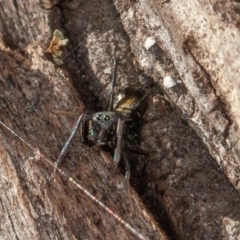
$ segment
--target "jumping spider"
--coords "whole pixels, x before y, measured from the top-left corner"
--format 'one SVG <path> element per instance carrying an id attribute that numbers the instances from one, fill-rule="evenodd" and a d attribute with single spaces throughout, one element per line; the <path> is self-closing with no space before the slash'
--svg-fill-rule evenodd
<path id="1" fill-rule="evenodd" d="M 147 90 L 139 87 L 128 87 L 123 91 L 122 98 L 114 105 L 114 87 L 116 79 L 117 61 L 118 60 L 114 59 L 112 76 L 111 79 L 110 102 L 108 111 L 103 111 L 90 114 L 83 113 L 78 117 L 71 134 L 69 138 L 66 142 L 56 162 L 55 168 L 55 172 L 78 130 L 80 128 L 81 140 L 82 142 L 91 146 L 97 145 L 101 147 L 101 148 L 106 147 L 112 151 L 114 164 L 113 171 L 113 176 L 115 173 L 118 165 L 121 158 L 122 157 L 124 161 L 126 171 L 125 176 L 126 183 L 129 185 L 130 171 L 130 166 L 126 155 L 126 151 L 131 151 L 143 155 L 148 156 L 147 152 L 136 147 L 135 147 L 133 143 L 136 137 L 136 130 L 139 128 L 138 123 L 146 106 L 147 105 L 142 104 L 146 99 L 150 92 L 150 89 Z"/>

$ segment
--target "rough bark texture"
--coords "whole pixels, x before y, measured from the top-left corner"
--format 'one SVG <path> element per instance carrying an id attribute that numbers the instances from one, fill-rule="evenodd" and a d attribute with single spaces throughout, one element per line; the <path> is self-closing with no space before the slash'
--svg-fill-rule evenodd
<path id="1" fill-rule="evenodd" d="M 128 197 L 122 176 L 119 171 L 113 181 L 109 182 L 112 166 L 111 157 L 103 157 L 98 149 L 84 146 L 77 136 L 60 167 L 71 177 L 78 180 L 89 191 L 146 237 L 152 239 L 240 239 L 240 191 L 239 131 L 240 119 L 239 106 L 240 32 L 239 1 L 197 1 L 116 0 L 64 1 L 10 0 L 0 2 L 0 106 L 1 110 L 0 119 L 49 159 L 54 162 L 69 135 L 76 118 L 53 113 L 54 109 L 67 111 L 76 114 L 108 108 L 112 59 L 115 54 L 120 61 L 117 73 L 116 93 L 128 86 L 140 84 L 139 75 L 143 74 L 155 80 L 141 128 L 141 147 L 149 151 L 150 159 L 143 173 L 142 168 L 146 159 L 135 154 L 128 155 L 132 165 L 131 173 L 132 199 Z M 54 168 L 8 131 L 0 127 L 0 190 L 0 239 L 137 239 L 131 233 L 108 213 L 97 205 L 65 177 L 58 174 L 55 181 L 48 180 Z M 63 60 L 64 64 L 58 68 L 53 62 L 51 55 L 46 53 L 54 29 L 61 29 L 69 40 L 69 44 L 63 55 L 80 43 L 79 47 Z"/>

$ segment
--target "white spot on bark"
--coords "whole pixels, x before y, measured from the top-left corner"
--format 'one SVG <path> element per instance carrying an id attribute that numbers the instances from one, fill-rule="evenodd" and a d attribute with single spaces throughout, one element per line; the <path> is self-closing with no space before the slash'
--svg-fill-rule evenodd
<path id="1" fill-rule="evenodd" d="M 106 67 L 103 71 L 105 74 L 109 74 L 110 76 L 111 72 L 111 67 Z"/>
<path id="2" fill-rule="evenodd" d="M 146 50 L 149 50 L 156 42 L 156 40 L 152 37 L 148 37 L 145 41 L 144 46 Z"/>
<path id="3" fill-rule="evenodd" d="M 168 89 L 173 87 L 176 86 L 177 82 L 170 76 L 165 76 L 163 81 L 164 87 Z"/>

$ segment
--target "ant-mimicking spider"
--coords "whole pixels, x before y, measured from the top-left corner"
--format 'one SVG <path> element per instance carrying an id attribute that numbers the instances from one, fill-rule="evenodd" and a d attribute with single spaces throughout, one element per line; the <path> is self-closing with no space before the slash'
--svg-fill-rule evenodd
<path id="1" fill-rule="evenodd" d="M 69 147 L 74 137 L 80 128 L 81 140 L 84 144 L 91 146 L 97 145 L 101 147 L 106 147 L 113 151 L 113 176 L 115 173 L 122 156 L 125 166 L 125 180 L 129 189 L 130 167 L 125 151 L 131 151 L 143 155 L 148 156 L 147 152 L 133 146 L 132 142 L 136 134 L 139 120 L 142 116 L 143 108 L 142 104 L 146 99 L 150 93 L 150 89 L 147 90 L 139 87 L 128 87 L 124 89 L 121 99 L 114 105 L 114 88 L 116 80 L 117 62 L 116 57 L 113 62 L 113 68 L 111 80 L 110 99 L 108 111 L 103 111 L 90 114 L 82 113 L 78 118 L 69 137 L 61 151 L 59 156 L 55 164 L 55 168 L 53 176 Z"/>

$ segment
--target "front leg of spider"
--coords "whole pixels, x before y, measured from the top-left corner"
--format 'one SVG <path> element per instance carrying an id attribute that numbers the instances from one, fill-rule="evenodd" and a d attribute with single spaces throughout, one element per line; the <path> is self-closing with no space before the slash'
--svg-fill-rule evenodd
<path id="1" fill-rule="evenodd" d="M 119 162 L 121 158 L 122 149 L 123 145 L 123 138 L 124 124 L 124 120 L 120 117 L 118 117 L 117 125 L 116 136 L 116 145 L 114 153 L 113 162 L 114 160 L 113 172 L 112 176 L 114 176 L 116 172 Z"/>
<path id="2" fill-rule="evenodd" d="M 82 124 L 83 122 L 83 118 L 85 121 L 86 117 L 86 114 L 82 113 L 77 120 L 75 124 L 72 132 L 71 133 L 70 137 L 69 137 L 61 151 L 59 156 L 55 164 L 55 167 L 53 173 L 51 177 L 52 179 L 55 176 L 57 169 L 64 156 L 68 150 L 71 143 L 78 130 L 80 126 L 82 126 L 81 129 L 83 129 L 84 128 Z"/>
<path id="3" fill-rule="evenodd" d="M 124 162 L 125 168 L 125 179 L 127 187 L 128 194 L 130 197 L 130 165 L 128 159 L 126 155 L 126 152 L 123 152 L 122 154 Z"/>
<path id="4" fill-rule="evenodd" d="M 116 134 L 117 142 L 116 140 L 116 145 L 113 158 L 113 169 L 112 180 L 115 174 L 119 163 L 121 159 L 121 156 L 124 161 L 125 169 L 125 176 L 126 188 L 131 200 L 131 204 L 133 207 L 133 205 L 130 192 L 130 165 L 128 161 L 124 147 L 123 137 L 125 124 L 125 120 L 121 117 L 118 117 Z"/>

